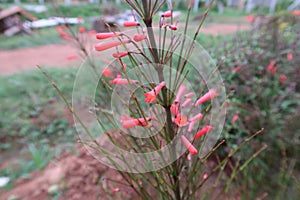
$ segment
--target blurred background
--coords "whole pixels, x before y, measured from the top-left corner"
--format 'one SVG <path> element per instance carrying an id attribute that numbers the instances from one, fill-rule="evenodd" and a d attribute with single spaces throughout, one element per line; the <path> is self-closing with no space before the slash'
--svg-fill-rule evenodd
<path id="1" fill-rule="evenodd" d="M 52 2 L 45 0 L 0 0 L 0 185 L 0 199 L 136 199 L 133 191 L 114 182 L 108 184 L 107 179 L 112 177 L 121 182 L 122 178 L 114 171 L 100 164 L 78 144 L 72 116 L 52 86 L 35 66 L 41 65 L 57 83 L 65 95 L 70 101 L 76 73 L 87 53 L 92 53 L 96 32 L 109 32 L 108 24 L 115 30 L 122 29 L 122 22 L 134 19 L 129 7 L 124 1 L 99 0 L 79 1 L 68 0 Z M 239 193 L 239 199 L 300 199 L 300 193 L 300 76 L 300 0 L 216 0 L 208 15 L 197 39 L 200 44 L 208 51 L 217 64 L 224 80 L 229 98 L 227 120 L 222 135 L 226 142 L 226 148 L 222 148 L 219 153 L 229 152 L 245 139 L 258 130 L 264 128 L 263 134 L 256 138 L 249 144 L 243 147 L 236 157 L 244 161 L 251 156 L 263 145 L 268 145 L 267 149 L 254 158 L 249 165 L 233 183 Z M 192 34 L 203 18 L 203 14 L 209 4 L 209 0 L 195 0 L 191 14 L 188 34 Z M 188 5 L 187 1 L 177 0 L 174 3 L 174 18 L 178 23 L 179 30 L 184 27 Z M 161 10 L 168 10 L 168 3 Z M 158 23 L 159 16 L 155 16 L 155 23 Z"/>

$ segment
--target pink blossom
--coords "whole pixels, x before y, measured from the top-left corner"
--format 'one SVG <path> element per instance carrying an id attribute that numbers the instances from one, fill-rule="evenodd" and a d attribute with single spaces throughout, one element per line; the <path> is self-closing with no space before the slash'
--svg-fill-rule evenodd
<path id="1" fill-rule="evenodd" d="M 114 192 L 119 192 L 121 190 L 119 188 L 115 188 L 111 191 Z"/>
<path id="2" fill-rule="evenodd" d="M 195 121 L 202 119 L 203 115 L 200 113 L 190 118 L 189 121 L 192 121 L 190 122 Z"/>
<path id="3" fill-rule="evenodd" d="M 237 66 L 239 67 L 234 68 L 232 71 L 236 73 L 237 72 L 241 70 L 242 68 L 242 66 Z"/>
<path id="4" fill-rule="evenodd" d="M 172 16 L 172 12 L 170 10 L 165 12 L 160 16 L 167 18 L 171 17 Z"/>
<path id="5" fill-rule="evenodd" d="M 249 15 L 245 17 L 246 21 L 250 22 L 254 22 L 255 20 L 255 16 L 251 15 Z"/>
<path id="6" fill-rule="evenodd" d="M 179 114 L 179 104 L 172 104 L 170 108 L 171 112 L 176 115 Z"/>
<path id="7" fill-rule="evenodd" d="M 208 178 L 208 174 L 206 172 L 203 176 L 203 178 L 204 180 Z"/>
<path id="8" fill-rule="evenodd" d="M 183 96 L 186 98 L 190 98 L 194 96 L 194 94 L 195 93 L 191 92 Z"/>
<path id="9" fill-rule="evenodd" d="M 179 114 L 175 117 L 174 122 L 175 123 L 180 127 L 181 127 L 185 126 L 189 124 L 188 121 L 188 120 L 187 116 L 184 116 Z"/>
<path id="10" fill-rule="evenodd" d="M 151 118 L 147 117 L 146 120 L 147 120 L 146 122 L 144 118 L 134 119 L 136 118 L 134 118 L 126 120 L 122 120 L 121 123 L 122 123 L 122 127 L 126 129 L 129 128 L 131 128 L 135 126 L 146 126 L 148 125 L 147 121 L 151 121 Z"/>
<path id="11" fill-rule="evenodd" d="M 68 57 L 67 55 L 67 60 L 73 60 L 77 58 L 77 56 L 75 55 L 69 55 Z"/>
<path id="12" fill-rule="evenodd" d="M 284 84 L 287 79 L 287 76 L 282 74 L 282 75 L 279 76 L 279 80 L 281 84 Z"/>
<path id="13" fill-rule="evenodd" d="M 105 39 L 114 37 L 122 35 L 121 34 L 121 32 L 107 32 L 105 33 L 98 33 L 96 34 L 96 38 L 102 40 L 100 39 Z"/>
<path id="14" fill-rule="evenodd" d="M 211 126 L 206 126 L 200 130 L 195 136 L 195 140 L 196 140 L 200 137 L 204 135 L 208 132 L 214 128 Z"/>
<path id="15" fill-rule="evenodd" d="M 189 105 L 192 101 L 193 100 L 189 98 L 185 100 L 182 104 L 182 106 L 183 108 Z"/>
<path id="16" fill-rule="evenodd" d="M 210 89 L 209 92 L 208 92 L 205 94 L 200 98 L 196 101 L 195 106 L 196 106 L 205 102 L 211 99 L 212 98 L 216 97 L 217 96 L 216 89 L 212 88 L 214 89 Z"/>
<path id="17" fill-rule="evenodd" d="M 185 93 L 187 89 L 186 86 L 182 85 L 181 85 L 178 90 L 176 97 L 174 101 L 174 103 L 178 103 L 183 94 Z"/>
<path id="18" fill-rule="evenodd" d="M 139 23 L 135 21 L 125 21 L 123 24 L 124 27 L 129 27 L 136 26 L 140 26 L 140 23 Z"/>
<path id="19" fill-rule="evenodd" d="M 289 61 L 293 60 L 293 54 L 292 53 L 288 53 L 287 56 L 287 60 Z"/>
<path id="20" fill-rule="evenodd" d="M 94 35 L 98 33 L 94 30 L 91 30 L 87 33 L 90 35 Z"/>
<path id="21" fill-rule="evenodd" d="M 95 45 L 95 50 L 99 51 L 103 51 L 117 46 L 122 45 L 120 44 L 130 43 L 130 40 L 129 39 L 125 39 L 120 41 L 118 40 L 116 40 L 107 42 L 99 43 Z"/>
<path id="22" fill-rule="evenodd" d="M 238 114 L 235 114 L 232 119 L 231 122 L 234 123 L 238 120 L 239 116 Z"/>
<path id="23" fill-rule="evenodd" d="M 156 102 L 156 97 L 159 93 L 164 86 L 165 88 L 166 83 L 164 81 L 159 84 L 152 90 L 151 91 L 144 94 L 145 98 L 145 102 L 151 103 Z"/>
<path id="24" fill-rule="evenodd" d="M 57 26 L 55 27 L 57 31 L 61 37 L 61 38 L 66 39 L 71 39 L 72 37 L 72 36 L 65 32 L 63 31 L 68 28 L 65 26 Z"/>
<path id="25" fill-rule="evenodd" d="M 147 38 L 147 36 L 143 34 L 138 34 L 134 35 L 133 41 L 134 40 L 135 42 L 139 42 Z"/>
<path id="26" fill-rule="evenodd" d="M 85 32 L 85 28 L 84 27 L 80 27 L 79 30 L 80 33 L 84 33 Z"/>
<path id="27" fill-rule="evenodd" d="M 177 26 L 175 25 L 170 25 L 168 26 L 171 30 L 175 30 L 173 31 L 177 30 Z"/>
<path id="28" fill-rule="evenodd" d="M 269 70 L 274 76 L 276 74 L 277 68 L 275 65 L 277 63 L 275 61 L 271 61 L 267 68 L 268 72 Z"/>
<path id="29" fill-rule="evenodd" d="M 293 16 L 300 16 L 300 10 L 293 10 L 292 13 Z"/>
<path id="30" fill-rule="evenodd" d="M 128 52 L 116 52 L 112 54 L 113 57 L 119 59 L 128 55 Z"/>
<path id="31" fill-rule="evenodd" d="M 193 126 L 194 128 L 195 121 L 192 121 L 189 123 L 188 132 L 192 132 Z"/>
<path id="32" fill-rule="evenodd" d="M 128 81 L 127 79 L 123 78 L 114 78 L 114 79 L 109 82 L 109 83 L 117 85 L 133 84 L 138 84 L 138 81 L 136 80 L 130 80 Z"/>
<path id="33" fill-rule="evenodd" d="M 108 67 L 104 67 L 102 71 L 103 76 L 106 78 L 112 77 L 113 75 L 113 74 L 110 68 Z"/>
<path id="34" fill-rule="evenodd" d="M 135 118 L 132 118 L 124 114 L 122 114 L 122 115 L 119 119 L 120 123 L 121 122 L 128 120 L 133 119 Z"/>
<path id="35" fill-rule="evenodd" d="M 182 141 L 190 153 L 191 155 L 195 155 L 199 152 L 197 150 L 189 141 L 183 134 L 181 137 L 181 139 Z"/>

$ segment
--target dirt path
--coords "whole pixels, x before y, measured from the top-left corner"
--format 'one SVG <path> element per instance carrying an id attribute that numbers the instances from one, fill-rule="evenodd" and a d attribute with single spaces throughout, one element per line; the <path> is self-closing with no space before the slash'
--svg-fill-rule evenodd
<path id="1" fill-rule="evenodd" d="M 0 50 L 0 75 L 7 75 L 30 69 L 35 69 L 36 65 L 40 65 L 50 67 L 57 67 L 78 66 L 80 63 L 80 59 L 78 56 L 78 50 L 74 46 L 67 44 L 58 44 L 56 45 L 50 45 L 31 48 L 25 48 L 13 50 Z M 203 33 L 215 35 L 222 35 L 231 34 L 237 31 L 249 29 L 249 25 L 218 24 L 212 24 L 202 28 L 201 31 Z"/>
<path id="2" fill-rule="evenodd" d="M 246 30 L 250 28 L 250 25 L 244 24 L 238 24 L 240 25 L 232 24 L 213 24 L 202 28 L 200 32 L 202 33 L 214 35 L 214 36 L 221 35 L 227 35 L 232 34 L 238 31 L 241 31 Z"/>
<path id="3" fill-rule="evenodd" d="M 18 72 L 24 70 L 32 69 L 36 68 L 36 65 L 49 66 L 47 67 L 58 66 L 67 66 L 73 64 L 75 59 L 70 56 L 76 55 L 77 51 L 75 48 L 69 45 L 58 44 L 56 45 L 50 45 L 31 48 L 26 48 L 11 50 L 0 51 L 0 75 L 6 75 Z"/>

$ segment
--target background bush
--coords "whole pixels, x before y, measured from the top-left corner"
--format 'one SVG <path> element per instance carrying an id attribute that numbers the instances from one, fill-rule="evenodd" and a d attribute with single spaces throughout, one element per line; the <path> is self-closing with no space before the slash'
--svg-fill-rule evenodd
<path id="1" fill-rule="evenodd" d="M 249 191 L 242 194 L 248 194 L 247 199 L 257 197 L 257 195 L 266 192 L 272 197 L 294 199 L 298 195 L 300 191 L 296 191 L 296 176 L 299 172 L 300 164 L 298 157 L 300 150 L 299 144 L 300 138 L 300 130 L 297 122 L 300 120 L 299 112 L 300 108 L 300 53 L 300 19 L 286 14 L 282 14 L 277 16 L 257 18 L 252 29 L 248 32 L 243 32 L 232 39 L 224 42 L 211 51 L 218 56 L 217 58 L 221 72 L 226 83 L 227 93 L 230 97 L 228 108 L 229 112 L 228 119 L 223 133 L 229 146 L 234 147 L 251 134 L 264 127 L 264 134 L 257 138 L 255 142 L 243 149 L 240 155 L 242 159 L 254 153 L 254 149 L 264 144 L 268 144 L 268 149 L 262 153 L 259 157 L 255 158 L 245 174 L 243 187 Z M 238 122 L 232 123 L 231 118 L 234 114 L 239 114 Z M 275 64 L 276 71 L 272 72 L 268 67 L 273 60 Z M 282 74 L 288 78 L 284 81 L 279 81 Z M 288 60 L 288 54 L 293 55 L 293 59 Z"/>

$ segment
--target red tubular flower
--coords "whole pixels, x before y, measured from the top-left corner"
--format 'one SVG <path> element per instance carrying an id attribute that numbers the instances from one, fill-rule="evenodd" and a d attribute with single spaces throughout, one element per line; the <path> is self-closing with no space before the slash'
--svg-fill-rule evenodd
<path id="1" fill-rule="evenodd" d="M 91 30 L 87 33 L 90 35 L 94 35 L 98 33 L 94 30 Z"/>
<path id="2" fill-rule="evenodd" d="M 238 120 L 239 116 L 238 114 L 235 114 L 232 119 L 231 122 L 234 123 Z"/>
<path id="3" fill-rule="evenodd" d="M 110 68 L 108 67 L 104 67 L 102 73 L 105 78 L 108 78 L 113 76 L 113 74 Z"/>
<path id="4" fill-rule="evenodd" d="M 293 60 L 293 54 L 292 53 L 288 53 L 287 56 L 287 60 L 289 61 Z"/>
<path id="5" fill-rule="evenodd" d="M 145 100 L 143 101 L 150 103 L 156 102 L 156 97 L 159 93 L 164 86 L 165 88 L 166 83 L 164 81 L 159 84 L 152 90 L 151 91 L 144 94 L 145 98 Z"/>
<path id="6" fill-rule="evenodd" d="M 67 60 L 72 60 L 77 58 L 77 56 L 75 55 L 69 55 L 68 57 L 67 55 Z"/>
<path id="7" fill-rule="evenodd" d="M 195 93 L 191 92 L 183 96 L 186 98 L 190 98 L 194 96 L 194 94 Z"/>
<path id="8" fill-rule="evenodd" d="M 268 72 L 269 70 L 274 76 L 276 74 L 277 68 L 275 65 L 277 63 L 275 61 L 271 61 L 267 68 Z"/>
<path id="9" fill-rule="evenodd" d="M 128 120 L 133 119 L 135 118 L 132 118 L 124 114 L 122 114 L 122 115 L 119 119 L 120 123 L 121 122 Z"/>
<path id="10" fill-rule="evenodd" d="M 285 75 L 280 75 L 279 78 L 280 83 L 283 84 L 284 84 L 287 78 Z"/>
<path id="11" fill-rule="evenodd" d="M 193 100 L 189 98 L 185 100 L 182 104 L 182 106 L 183 108 L 189 105 L 192 101 Z"/>
<path id="12" fill-rule="evenodd" d="M 147 36 L 143 34 L 138 34 L 134 35 L 133 41 L 134 40 L 135 42 L 139 42 L 147 38 Z"/>
<path id="13" fill-rule="evenodd" d="M 171 30 L 175 30 L 173 31 L 177 30 L 177 26 L 175 25 L 170 25 L 168 26 Z"/>
<path id="14" fill-rule="evenodd" d="M 236 73 L 237 72 L 241 70 L 242 68 L 242 66 L 237 66 L 239 67 L 234 68 L 232 71 Z"/>
<path id="15" fill-rule="evenodd" d="M 160 16 L 167 18 L 171 17 L 172 16 L 172 12 L 170 10 L 165 12 Z"/>
<path id="16" fill-rule="evenodd" d="M 125 21 L 123 24 L 124 27 L 129 27 L 136 26 L 140 26 L 140 23 L 139 23 L 135 21 Z"/>
<path id="17" fill-rule="evenodd" d="M 208 132 L 214 128 L 211 126 L 206 126 L 200 130 L 195 136 L 195 139 L 193 140 L 196 140 L 200 137 L 207 133 Z"/>
<path id="18" fill-rule="evenodd" d="M 275 61 L 271 61 L 267 68 L 268 71 L 272 72 L 273 75 L 276 73 L 277 69 L 275 66 L 276 62 Z"/>
<path id="19" fill-rule="evenodd" d="M 120 41 L 118 40 L 116 40 L 107 42 L 99 43 L 95 45 L 95 50 L 100 51 L 102 51 L 115 47 L 125 43 L 130 43 L 130 40 L 129 39 L 125 39 Z"/>
<path id="20" fill-rule="evenodd" d="M 195 155 L 199 152 L 197 150 L 189 141 L 183 134 L 181 137 L 181 139 L 182 141 L 190 153 L 191 155 Z"/>
<path id="21" fill-rule="evenodd" d="M 113 57 L 119 59 L 128 55 L 128 52 L 116 52 L 112 54 Z"/>
<path id="22" fill-rule="evenodd" d="M 180 86 L 177 93 L 176 97 L 174 101 L 174 103 L 178 103 L 180 99 L 186 91 L 187 89 L 184 85 L 180 85 Z"/>
<path id="23" fill-rule="evenodd" d="M 212 98 L 216 97 L 217 95 L 216 91 L 213 87 L 213 89 L 210 89 L 209 92 L 208 92 L 196 101 L 195 106 L 196 106 L 205 102 L 211 99 Z"/>
<path id="24" fill-rule="evenodd" d="M 181 127 L 185 126 L 189 124 L 188 122 L 188 118 L 185 116 L 178 114 L 174 120 L 174 124 L 175 123 L 180 127 Z"/>
<path id="25" fill-rule="evenodd" d="M 292 13 L 293 16 L 300 16 L 300 10 L 293 10 Z"/>
<path id="26" fill-rule="evenodd" d="M 272 71 L 271 70 L 273 76 L 274 75 L 275 75 L 277 71 L 277 67 L 274 67 Z"/>
<path id="27" fill-rule="evenodd" d="M 119 77 L 115 78 L 109 82 L 109 83 L 117 85 L 133 84 L 138 84 L 138 81 L 136 80 L 131 80 L 127 81 L 129 80 L 122 78 L 117 78 Z"/>
<path id="28" fill-rule="evenodd" d="M 100 39 L 105 39 L 114 37 L 119 36 L 123 33 L 119 32 L 108 32 L 106 33 L 98 33 L 96 34 L 96 38 L 102 40 Z"/>
<path id="29" fill-rule="evenodd" d="M 193 126 L 194 128 L 195 121 L 192 121 L 189 123 L 188 132 L 192 132 Z"/>
<path id="30" fill-rule="evenodd" d="M 122 120 L 121 123 L 122 123 L 122 127 L 126 129 L 129 128 L 131 128 L 137 126 L 147 126 L 148 123 L 146 122 L 144 118 L 134 119 L 136 118 L 132 118 L 127 120 Z M 146 119 L 147 121 L 151 121 L 151 118 L 147 117 Z"/>
<path id="31" fill-rule="evenodd" d="M 194 122 L 192 121 L 196 121 L 202 119 L 203 115 L 200 113 L 190 118 L 189 121 Z"/>
<path id="32" fill-rule="evenodd" d="M 84 27 L 80 27 L 79 30 L 80 33 L 84 33 L 85 32 L 85 28 Z"/>
<path id="33" fill-rule="evenodd" d="M 70 39 L 73 37 L 68 34 L 69 33 L 64 32 L 64 28 L 65 29 L 67 28 L 64 26 L 57 26 L 55 27 L 57 31 L 61 37 L 61 38 L 66 39 Z"/>
<path id="34" fill-rule="evenodd" d="M 255 20 L 255 16 L 251 15 L 249 15 L 245 17 L 246 21 L 250 22 L 254 22 Z"/>
<path id="35" fill-rule="evenodd" d="M 172 104 L 170 108 L 171 112 L 176 115 L 179 114 L 179 104 Z"/>

